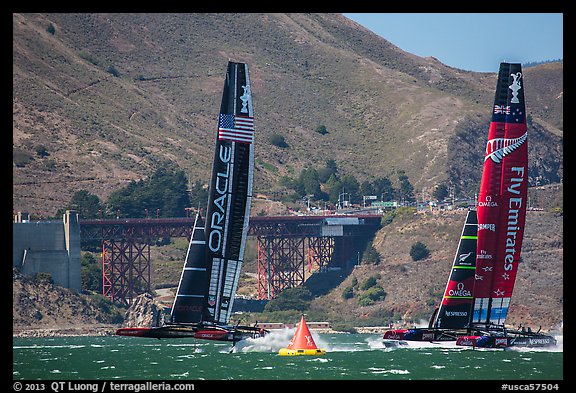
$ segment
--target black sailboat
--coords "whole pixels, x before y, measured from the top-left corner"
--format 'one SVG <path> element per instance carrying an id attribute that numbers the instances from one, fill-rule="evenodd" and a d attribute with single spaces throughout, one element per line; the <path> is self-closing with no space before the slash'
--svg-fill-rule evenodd
<path id="1" fill-rule="evenodd" d="M 250 337 L 257 337 L 268 332 L 255 326 L 228 325 L 243 261 L 251 206 L 254 159 L 254 117 L 248 67 L 245 63 L 229 62 L 224 85 L 215 143 L 215 148 L 206 219 L 197 214 L 169 321 L 160 327 L 135 327 L 118 329 L 116 335 L 159 338 L 195 337 L 203 339 L 235 342 Z"/>

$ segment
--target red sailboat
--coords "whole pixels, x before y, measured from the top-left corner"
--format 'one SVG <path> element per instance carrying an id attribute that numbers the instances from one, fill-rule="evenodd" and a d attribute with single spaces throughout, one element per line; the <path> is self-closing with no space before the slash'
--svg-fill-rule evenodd
<path id="1" fill-rule="evenodd" d="M 456 341 L 457 345 L 492 348 L 514 346 L 525 346 L 529 347 L 555 345 L 556 341 L 553 337 L 536 332 L 512 329 L 505 326 L 506 319 L 518 268 L 525 224 L 528 181 L 528 140 L 522 71 L 520 63 L 501 63 L 498 78 L 483 166 L 483 170 L 476 211 L 469 212 L 440 309 L 431 317 L 429 328 L 392 330 L 384 333 L 384 344 L 402 341 Z"/>

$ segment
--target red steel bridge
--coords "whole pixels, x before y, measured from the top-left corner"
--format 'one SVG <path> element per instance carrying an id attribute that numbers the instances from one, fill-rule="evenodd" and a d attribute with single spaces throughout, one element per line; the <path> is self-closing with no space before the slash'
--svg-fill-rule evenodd
<path id="1" fill-rule="evenodd" d="M 306 271 L 346 270 L 358 262 L 359 254 L 380 226 L 381 215 L 311 215 L 309 216 L 250 216 L 248 236 L 255 236 L 257 241 L 258 295 L 259 299 L 274 299 L 282 290 L 304 284 L 306 277 Z M 150 247 L 156 239 L 167 237 L 190 237 L 195 218 L 156 218 L 128 219 L 102 219 L 80 220 L 80 237 L 82 242 L 98 240 L 102 243 L 103 294 L 116 303 L 130 305 L 137 294 L 150 290 Z"/>

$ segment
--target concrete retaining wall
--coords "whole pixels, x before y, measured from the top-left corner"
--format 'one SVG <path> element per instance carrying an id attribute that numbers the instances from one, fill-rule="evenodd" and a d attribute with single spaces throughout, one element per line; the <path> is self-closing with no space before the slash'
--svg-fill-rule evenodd
<path id="1" fill-rule="evenodd" d="M 56 285 L 70 288 L 77 291 L 81 291 L 80 262 L 80 231 L 78 219 L 78 214 L 74 211 L 67 211 L 63 216 L 63 221 L 30 222 L 19 214 L 13 224 L 13 265 L 27 275 L 34 275 L 40 272 L 50 273 Z"/>

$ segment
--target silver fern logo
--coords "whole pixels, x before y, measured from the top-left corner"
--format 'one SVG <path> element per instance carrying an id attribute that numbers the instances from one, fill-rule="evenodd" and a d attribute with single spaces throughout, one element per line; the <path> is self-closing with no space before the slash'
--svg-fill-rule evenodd
<path id="1" fill-rule="evenodd" d="M 492 139 L 487 142 L 486 150 L 485 161 L 489 158 L 495 163 L 499 164 L 505 156 L 511 153 L 521 146 L 525 142 L 527 138 L 527 131 L 523 135 L 517 138 L 496 138 Z"/>

